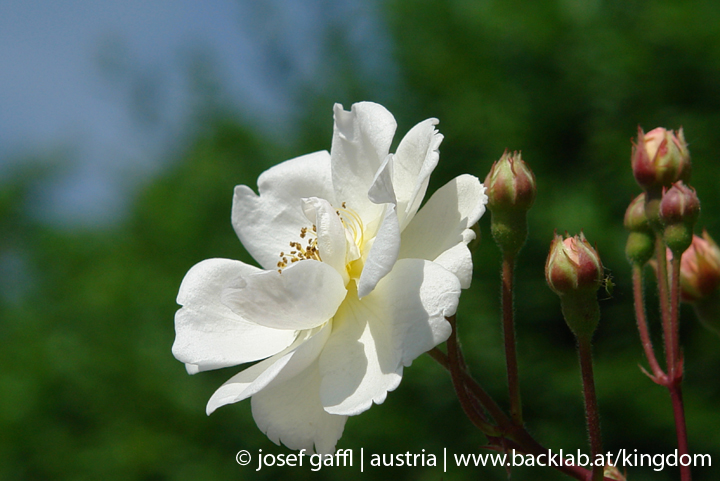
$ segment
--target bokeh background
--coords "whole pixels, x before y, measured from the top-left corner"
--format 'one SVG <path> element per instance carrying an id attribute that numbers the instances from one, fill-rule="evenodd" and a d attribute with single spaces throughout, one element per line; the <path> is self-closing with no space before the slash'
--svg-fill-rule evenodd
<path id="1" fill-rule="evenodd" d="M 720 4 L 711 0 L 554 0 L 539 2 L 478 0 L 402 1 L 325 0 L 94 2 L 87 0 L 10 2 L 0 4 L 0 364 L 0 480 L 220 480 L 313 479 L 502 480 L 508 476 L 503 468 L 375 468 L 327 468 L 315 473 L 306 468 L 264 469 L 236 465 L 236 451 L 290 453 L 270 442 L 255 426 L 247 401 L 204 415 L 209 395 L 240 368 L 189 376 L 171 354 L 175 298 L 181 279 L 192 265 L 211 256 L 251 261 L 230 227 L 232 188 L 238 183 L 255 187 L 258 174 L 282 160 L 330 147 L 333 104 L 370 100 L 384 104 L 399 120 L 397 139 L 419 120 L 437 116 L 445 138 L 429 192 L 464 171 L 482 178 L 505 149 L 520 150 L 537 175 L 538 197 L 529 217 L 530 237 L 520 259 L 516 310 L 521 385 L 528 428 L 546 447 L 587 452 L 580 379 L 572 337 L 562 321 L 556 296 L 544 285 L 543 266 L 553 231 L 583 232 L 597 247 L 616 285 L 612 297 L 601 302 L 603 318 L 595 339 L 596 380 L 606 449 L 670 454 L 676 446 L 668 394 L 641 374 L 642 354 L 634 322 L 622 217 L 628 203 L 639 191 L 629 170 L 630 141 L 639 127 L 684 128 L 694 161 L 693 183 L 704 207 L 698 227 L 720 238 L 720 135 Z M 447 374 L 426 355 L 407 368 L 402 384 L 383 404 L 349 420 L 338 446 L 368 453 L 480 453 L 485 440 L 462 415 Z M 462 295 L 458 319 L 461 338 L 473 374 L 503 406 L 507 406 L 499 315 L 499 257 L 484 217 L 479 224 L 484 238 L 475 253 L 474 285 Z M 685 398 L 691 450 L 720 460 L 720 338 L 700 325 L 689 308 L 681 312 L 686 371 Z M 647 467 L 628 469 L 628 480 L 678 480 L 674 467 L 658 473 Z M 552 469 L 514 468 L 513 480 L 565 479 Z M 695 480 L 717 480 L 719 467 L 694 469 Z M 648 304 L 655 334 L 658 330 L 652 282 L 648 282 Z"/>

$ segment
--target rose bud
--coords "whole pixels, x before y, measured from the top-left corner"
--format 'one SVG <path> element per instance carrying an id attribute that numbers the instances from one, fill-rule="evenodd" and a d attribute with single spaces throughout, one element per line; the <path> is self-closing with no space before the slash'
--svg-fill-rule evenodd
<path id="1" fill-rule="evenodd" d="M 488 206 L 493 212 L 497 209 L 502 210 L 529 210 L 533 203 L 536 195 L 536 182 L 534 174 L 522 159 L 520 153 L 516 152 L 510 154 L 506 151 L 498 161 L 494 162 L 484 182 L 487 190 L 488 200 Z"/>
<path id="2" fill-rule="evenodd" d="M 650 226 L 645 210 L 645 202 L 646 196 L 643 192 L 633 200 L 626 211 L 624 219 L 624 226 L 630 232 L 626 246 L 626 255 L 631 264 L 636 264 L 643 266 L 653 256 L 655 239 L 652 228 Z"/>
<path id="3" fill-rule="evenodd" d="M 690 247 L 682 254 L 680 272 L 681 299 L 686 302 L 694 302 L 710 296 L 720 286 L 720 249 L 705 230 L 702 237 L 694 236 Z"/>
<path id="4" fill-rule="evenodd" d="M 664 189 L 659 208 L 660 219 L 664 225 L 663 237 L 667 246 L 675 254 L 681 253 L 691 245 L 693 233 L 693 228 L 700 211 L 700 202 L 694 189 L 685 185 L 682 181 L 678 181 L 668 189 Z"/>
<path id="5" fill-rule="evenodd" d="M 637 142 L 633 144 L 633 148 L 631 161 L 634 176 L 640 186 L 649 191 L 658 190 L 680 180 L 689 181 L 691 170 L 690 156 L 682 129 L 675 132 L 661 128 L 657 128 L 645 134 L 639 126 Z"/>
<path id="6" fill-rule="evenodd" d="M 579 236 L 563 238 L 556 234 L 552 242 L 545 269 L 546 279 L 550 288 L 560 296 L 563 314 L 568 325 L 576 336 L 590 336 L 595 329 L 599 319 L 599 309 L 596 293 L 601 284 L 604 273 L 604 269 L 596 250 L 589 244 L 582 232 Z"/>
<path id="7" fill-rule="evenodd" d="M 513 256 L 517 254 L 525 242 L 527 235 L 527 212 L 533 204 L 536 194 L 536 182 L 534 174 L 522 159 L 520 153 L 515 152 L 510 155 L 506 150 L 501 158 L 493 164 L 485 180 L 486 192 L 488 196 L 488 207 L 492 213 L 491 228 L 493 238 L 505 255 Z"/>

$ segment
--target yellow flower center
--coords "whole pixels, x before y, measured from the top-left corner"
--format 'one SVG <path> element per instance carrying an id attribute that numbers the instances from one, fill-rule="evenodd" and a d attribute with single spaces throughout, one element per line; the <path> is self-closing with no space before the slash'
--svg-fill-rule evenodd
<path id="1" fill-rule="evenodd" d="M 364 228 L 362 220 L 358 214 L 351 209 L 347 208 L 346 203 L 343 201 L 341 209 L 335 210 L 345 228 L 351 234 L 355 244 L 359 249 L 362 247 L 364 239 Z"/>
<path id="2" fill-rule="evenodd" d="M 341 208 L 336 211 L 347 233 L 352 241 L 352 245 L 347 246 L 349 251 L 346 255 L 346 270 L 351 279 L 359 279 L 364 266 L 363 254 L 366 240 L 364 225 L 359 215 L 353 210 L 347 207 L 344 201 Z"/>
<path id="3" fill-rule="evenodd" d="M 345 267 L 350 278 L 359 279 L 364 263 L 363 254 L 365 245 L 367 241 L 363 222 L 358 214 L 343 202 L 340 207 L 335 210 L 344 228 L 347 245 Z M 322 261 L 317 241 L 317 226 L 313 224 L 311 228 L 305 227 L 301 228 L 299 235 L 301 242 L 293 241 L 289 242 L 290 251 L 279 253 L 280 259 L 277 264 L 278 272 L 282 273 L 282 270 L 291 264 L 303 260 L 312 259 Z"/>

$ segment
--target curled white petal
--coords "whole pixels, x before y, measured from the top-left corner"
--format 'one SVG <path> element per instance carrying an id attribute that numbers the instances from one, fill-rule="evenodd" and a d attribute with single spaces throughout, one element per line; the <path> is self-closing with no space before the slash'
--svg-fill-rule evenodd
<path id="1" fill-rule="evenodd" d="M 430 175 L 437 165 L 439 158 L 439 147 L 444 137 L 435 128 L 439 120 L 432 118 L 418 124 L 409 131 L 401 141 L 394 156 L 393 184 L 395 188 L 399 221 L 402 230 L 411 221 L 418 209 L 424 197 L 428 184 Z"/>
<path id="2" fill-rule="evenodd" d="M 440 265 L 457 276 L 463 289 L 470 287 L 472 278 L 472 260 L 471 253 L 467 246 L 468 241 L 464 240 L 444 252 L 434 259 L 434 262 Z M 463 238 L 468 238 L 471 240 L 475 237 L 475 233 L 469 229 L 465 231 L 468 234 Z"/>
<path id="3" fill-rule="evenodd" d="M 274 382 L 282 382 L 293 377 L 315 362 L 325 343 L 331 331 L 330 323 L 312 331 L 307 331 L 298 337 L 293 344 L 281 352 L 250 367 L 238 373 L 217 389 L 209 401 L 206 410 L 208 415 L 215 411 L 219 407 L 246 399 L 250 397 Z"/>
<path id="4" fill-rule="evenodd" d="M 379 217 L 383 211 L 383 207 L 370 201 L 368 193 L 377 172 L 388 154 L 396 126 L 395 118 L 382 106 L 369 102 L 355 103 L 349 111 L 345 111 L 340 104 L 336 104 L 334 109 L 335 119 L 331 153 L 332 184 L 334 188 L 336 200 L 344 202 L 361 215 L 367 225 L 369 220 Z"/>
<path id="5" fill-rule="evenodd" d="M 196 264 L 186 275 L 180 287 L 177 302 L 184 307 L 176 312 L 175 321 L 176 335 L 172 350 L 175 357 L 186 364 L 188 372 L 192 374 L 201 371 L 236 365 L 264 358 L 275 354 L 290 345 L 296 337 L 292 331 L 281 331 L 256 324 L 238 315 L 221 302 L 221 293 L 228 284 L 245 275 L 252 275 L 262 271 L 239 261 L 224 259 L 209 259 Z"/>
<path id="6" fill-rule="evenodd" d="M 343 279 L 337 271 L 325 263 L 313 260 L 304 260 L 295 263 L 281 272 L 275 270 L 259 272 L 239 279 L 236 285 L 224 288 L 222 300 L 233 312 L 258 325 L 281 330 L 295 330 L 310 329 L 325 323 L 333 316 L 346 294 Z"/>
<path id="7" fill-rule="evenodd" d="M 379 281 L 391 271 L 399 255 L 401 242 L 401 236 L 400 229 L 394 204 L 386 204 L 386 212 L 382 223 L 367 256 L 362 273 L 358 282 L 358 296 L 363 297 L 370 293 L 376 286 Z"/>
<path id="8" fill-rule="evenodd" d="M 453 179 L 435 192 L 402 233 L 401 248 L 398 258 L 417 258 L 437 261 L 463 279 L 463 287 L 468 287 L 472 269 L 472 261 L 465 246 L 476 236 L 470 227 L 475 224 L 485 211 L 487 200 L 484 187 L 476 177 L 466 174 Z"/>
<path id="9" fill-rule="evenodd" d="M 331 266 L 342 276 L 345 285 L 349 279 L 346 267 L 348 241 L 345 228 L 335 208 L 326 200 L 313 197 L 304 200 L 304 211 L 307 218 L 316 226 L 317 234 L 317 245 L 322 261 Z"/>
<path id="10" fill-rule="evenodd" d="M 388 203 L 397 204 L 393 183 L 393 155 L 388 155 L 374 177 L 368 192 L 368 197 L 373 203 L 380 204 Z"/>

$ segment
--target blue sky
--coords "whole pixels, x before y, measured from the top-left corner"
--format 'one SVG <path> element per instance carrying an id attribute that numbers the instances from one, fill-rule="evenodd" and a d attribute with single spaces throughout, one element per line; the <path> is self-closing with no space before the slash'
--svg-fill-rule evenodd
<path id="1" fill-rule="evenodd" d="M 110 1 L 76 0 L 2 0 L 0 8 L 0 180 L 10 166 L 34 157 L 65 159 L 65 169 L 38 193 L 35 205 L 38 215 L 50 222 L 72 224 L 114 221 L 134 184 L 161 168 L 162 153 L 176 146 L 189 108 L 188 59 L 198 52 L 210 59 L 225 96 L 241 117 L 253 119 L 261 129 L 283 131 L 291 128 L 293 86 L 322 78 L 324 66 L 319 32 L 333 22 L 351 26 L 345 33 L 358 52 L 371 52 L 362 56 L 369 71 L 390 62 L 382 49 L 367 47 L 385 42 L 370 3 L 359 0 L 332 1 L 276 0 L 263 2 L 231 0 L 126 0 Z M 283 61 L 282 70 L 268 62 L 269 52 L 280 54 Z"/>

